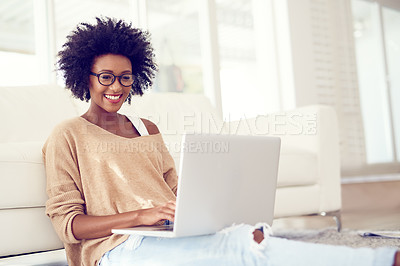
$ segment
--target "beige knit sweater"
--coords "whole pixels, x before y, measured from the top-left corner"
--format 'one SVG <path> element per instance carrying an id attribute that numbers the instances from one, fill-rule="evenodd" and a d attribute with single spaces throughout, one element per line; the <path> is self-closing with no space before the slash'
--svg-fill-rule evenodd
<path id="1" fill-rule="evenodd" d="M 124 235 L 113 235 L 103 238 L 88 240 L 77 240 L 72 233 L 72 221 L 77 214 L 98 215 L 108 215 L 161 205 L 176 198 L 177 176 L 173 160 L 168 152 L 160 134 L 130 138 L 121 137 L 111 133 L 89 122 L 80 116 L 61 123 L 55 128 L 43 147 L 43 156 L 45 164 L 47 180 L 47 193 L 49 198 L 46 204 L 46 213 L 50 218 L 57 233 L 65 245 L 69 266 L 96 265 L 104 253 L 118 245 L 128 238 Z"/>

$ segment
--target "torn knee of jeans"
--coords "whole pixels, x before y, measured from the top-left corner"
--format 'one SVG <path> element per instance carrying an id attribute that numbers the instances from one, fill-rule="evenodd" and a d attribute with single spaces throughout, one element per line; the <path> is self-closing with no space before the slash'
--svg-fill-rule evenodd
<path id="1" fill-rule="evenodd" d="M 266 246 L 267 240 L 268 237 L 273 234 L 272 231 L 271 227 L 267 224 L 263 223 L 257 223 L 252 229 L 250 233 L 251 237 L 251 246 L 257 249 L 262 249 Z M 257 240 L 262 240 L 258 242 Z"/>
<path id="2" fill-rule="evenodd" d="M 256 243 L 260 244 L 264 239 L 264 235 L 262 231 L 263 230 L 257 229 L 256 228 L 253 232 L 253 239 Z"/>

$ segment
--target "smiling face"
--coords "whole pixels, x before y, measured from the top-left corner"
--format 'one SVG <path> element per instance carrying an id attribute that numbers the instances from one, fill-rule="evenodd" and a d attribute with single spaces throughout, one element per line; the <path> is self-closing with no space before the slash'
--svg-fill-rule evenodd
<path id="1" fill-rule="evenodd" d="M 132 86 L 126 87 L 121 85 L 118 78 L 116 78 L 113 84 L 107 86 L 100 84 L 97 76 L 90 75 L 89 89 L 91 98 L 91 102 L 89 110 L 98 114 L 105 113 L 116 113 L 121 107 L 128 96 Z M 95 58 L 91 71 L 96 74 L 106 73 L 110 73 L 116 76 L 119 76 L 125 74 L 132 74 L 132 66 L 130 60 L 125 56 L 113 54 L 105 54 L 107 55 L 102 55 Z"/>

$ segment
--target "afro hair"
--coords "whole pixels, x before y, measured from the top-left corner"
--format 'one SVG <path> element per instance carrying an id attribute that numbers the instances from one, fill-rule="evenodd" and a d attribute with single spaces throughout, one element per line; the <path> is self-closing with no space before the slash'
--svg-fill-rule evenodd
<path id="1" fill-rule="evenodd" d="M 131 61 L 133 74 L 135 79 L 126 102 L 131 103 L 131 95 L 143 95 L 144 91 L 152 85 L 152 80 L 157 70 L 157 66 L 154 61 L 154 56 L 153 49 L 149 41 L 150 37 L 149 33 L 133 27 L 122 20 L 117 20 L 110 18 L 100 18 L 96 17 L 97 24 L 80 23 L 75 31 L 67 37 L 67 40 L 58 54 L 59 58 L 58 63 L 58 69 L 62 71 L 65 79 L 66 88 L 71 90 L 73 95 L 83 101 L 89 101 L 90 97 L 89 88 L 89 77 L 94 60 L 98 56 L 106 54 L 118 54 L 126 57 Z"/>

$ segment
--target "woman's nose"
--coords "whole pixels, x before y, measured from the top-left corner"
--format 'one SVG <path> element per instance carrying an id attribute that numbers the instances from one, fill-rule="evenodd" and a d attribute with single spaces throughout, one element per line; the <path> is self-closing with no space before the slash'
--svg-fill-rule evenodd
<path id="1" fill-rule="evenodd" d="M 110 89 L 115 92 L 119 92 L 122 91 L 122 86 L 119 81 L 118 78 L 114 81 L 114 83 L 109 86 Z"/>

